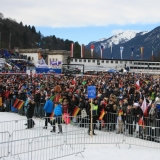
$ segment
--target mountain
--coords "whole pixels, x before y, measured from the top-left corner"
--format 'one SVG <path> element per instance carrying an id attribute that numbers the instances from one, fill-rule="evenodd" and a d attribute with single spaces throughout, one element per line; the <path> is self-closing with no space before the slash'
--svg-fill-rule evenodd
<path id="1" fill-rule="evenodd" d="M 128 31 L 125 31 L 116 35 L 113 36 L 107 39 L 105 38 L 103 38 L 97 41 L 93 41 L 89 43 L 86 47 L 89 49 L 91 44 L 94 44 L 95 48 L 95 53 L 96 51 L 98 55 L 100 52 L 100 48 L 102 45 L 104 49 L 104 53 L 109 50 L 111 50 L 111 49 L 110 49 L 112 45 L 112 49 L 113 50 L 115 46 L 123 45 L 129 41 L 136 37 L 139 37 L 144 35 L 149 32 L 145 31 L 146 32 L 140 32 L 132 31 L 126 30 Z M 105 55 L 104 57 L 106 58 L 110 58 L 109 55 Z M 115 54 L 115 49 L 114 52 Z"/>
<path id="2" fill-rule="evenodd" d="M 126 42 L 139 35 L 143 35 L 147 33 L 148 32 L 140 32 L 132 31 L 126 30 L 128 31 L 125 31 L 116 35 L 113 36 L 107 39 L 105 38 L 99 39 L 101 40 L 91 42 L 88 44 L 92 44 L 96 45 L 95 44 L 97 45 L 97 42 L 99 45 L 103 45 L 105 47 L 103 48 L 108 48 L 112 46 L 110 45 L 115 45 L 122 44 Z"/>

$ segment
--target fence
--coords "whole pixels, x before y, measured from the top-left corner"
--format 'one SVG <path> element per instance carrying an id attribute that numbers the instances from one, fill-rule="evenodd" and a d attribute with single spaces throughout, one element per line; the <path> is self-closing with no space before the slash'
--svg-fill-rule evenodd
<path id="1" fill-rule="evenodd" d="M 77 130 L 66 132 L 61 135 L 61 134 L 54 136 L 49 136 L 47 137 L 48 139 L 51 143 L 47 142 L 44 138 L 44 140 L 40 139 L 44 137 L 40 137 L 36 139 L 38 140 L 34 139 L 34 143 L 32 143 L 32 159 L 42 160 L 49 159 L 54 159 L 67 156 L 70 155 L 76 154 L 84 152 L 85 146 L 84 140 L 84 136 L 85 132 L 84 129 L 80 129 L 82 130 Z M 37 141 L 40 141 L 42 145 L 37 144 Z"/>
<path id="2" fill-rule="evenodd" d="M 154 122 L 150 120 L 147 118 L 144 119 L 144 124 L 138 125 L 139 124 L 135 122 L 137 121 L 130 121 L 130 123 L 126 123 L 125 128 L 125 144 L 129 144 L 129 147 L 131 147 L 131 145 L 134 145 L 146 147 L 159 149 L 160 147 L 160 130 L 159 123 L 160 125 L 160 120 L 155 120 Z"/>
<path id="3" fill-rule="evenodd" d="M 77 153 L 81 153 L 84 149 L 84 144 L 115 144 L 119 146 L 123 143 L 130 145 L 128 146 L 135 145 L 160 149 L 160 120 L 151 121 L 150 119 L 144 117 L 144 124 L 138 125 L 138 118 L 131 116 L 127 116 L 122 119 L 118 119 L 116 114 L 110 113 L 104 116 L 104 121 L 97 121 L 93 117 L 93 124 L 94 134 L 98 134 L 95 136 L 90 136 L 90 119 L 88 116 L 84 117 L 80 116 L 72 117 L 74 116 L 64 117 L 59 118 L 64 120 L 59 122 L 56 132 L 51 132 L 48 130 L 56 127 L 55 123 L 51 123 L 48 127 L 49 129 L 42 129 L 45 123 L 45 120 L 50 120 L 50 117 L 46 117 L 42 119 L 35 119 L 36 125 L 33 129 L 24 129 L 25 125 L 23 124 L 27 122 L 26 118 L 25 120 L 2 122 L 0 124 L 1 133 L 0 131 L 0 148 L 5 151 L 0 153 L 0 158 L 4 158 L 8 156 L 21 157 L 20 159 L 54 159 L 65 156 Z M 63 126 L 62 127 L 63 134 L 57 134 L 59 129 L 59 125 Z M 49 155 L 53 152 L 54 154 Z"/>
<path id="4" fill-rule="evenodd" d="M 9 136 L 10 138 L 9 132 L 0 132 L 0 159 L 8 156 L 9 154 Z"/>
<path id="5" fill-rule="evenodd" d="M 4 132 L 7 131 L 11 134 L 14 130 L 22 130 L 26 128 L 27 126 L 27 117 L 26 119 L 18 120 L 6 121 L 0 122 L 0 132 Z M 44 120 L 40 119 L 34 119 L 35 124 L 35 128 L 38 128 L 43 127 L 44 123 Z"/>
<path id="6" fill-rule="evenodd" d="M 3 141 L 0 141 L 0 159 L 10 158 L 11 159 L 17 157 L 20 159 L 25 160 L 43 160 L 54 159 L 74 154 L 78 154 L 84 152 L 85 147 L 84 138 L 85 133 L 84 129 L 79 129 L 81 130 L 74 130 L 67 132 L 63 132 L 63 134 L 53 134 L 31 138 L 32 137 L 28 138 L 22 139 L 22 137 L 17 140 L 16 141 L 13 137 L 9 140 L 10 137 L 8 132 L 0 133 L 4 135 L 2 136 L 1 136 Z"/>

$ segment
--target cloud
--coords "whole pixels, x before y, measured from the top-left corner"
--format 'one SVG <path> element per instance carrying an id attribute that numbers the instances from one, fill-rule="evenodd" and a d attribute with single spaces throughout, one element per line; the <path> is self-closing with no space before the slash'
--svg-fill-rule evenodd
<path id="1" fill-rule="evenodd" d="M 4 1 L 0 1 L 1 11 L 5 17 L 10 17 L 17 20 L 17 22 L 23 21 L 24 24 L 28 24 L 37 26 L 58 27 L 75 27 L 98 26 L 107 26 L 113 24 L 119 25 L 134 24 L 145 24 L 160 23 L 160 18 L 159 9 L 159 4 L 160 4 L 159 0 L 143 0 L 136 0 L 132 1 L 128 0 L 44 0 L 25 0 L 27 1 L 21 0 L 6 0 Z"/>

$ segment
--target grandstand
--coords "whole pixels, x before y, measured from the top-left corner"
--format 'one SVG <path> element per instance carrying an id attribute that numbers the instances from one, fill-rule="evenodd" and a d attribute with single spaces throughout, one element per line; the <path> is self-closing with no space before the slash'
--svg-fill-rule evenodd
<path id="1" fill-rule="evenodd" d="M 32 63 L 28 60 L 27 61 L 27 56 L 17 53 L 19 52 L 10 51 L 3 49 L 1 50 L 0 51 L 0 71 L 3 72 L 26 72 L 26 68 L 28 67 L 32 67 L 35 65 Z"/>

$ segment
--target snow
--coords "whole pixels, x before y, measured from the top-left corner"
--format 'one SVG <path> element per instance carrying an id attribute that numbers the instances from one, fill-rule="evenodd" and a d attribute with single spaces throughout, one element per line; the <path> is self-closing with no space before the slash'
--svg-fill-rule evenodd
<path id="1" fill-rule="evenodd" d="M 96 43 L 100 43 L 99 47 L 100 46 L 102 45 L 104 48 L 104 49 L 106 48 L 110 48 L 111 46 L 125 43 L 130 40 L 134 38 L 138 35 L 143 35 L 149 32 L 146 31 L 142 32 L 141 32 L 129 30 L 127 30 L 123 32 L 112 36 L 113 37 L 107 38 L 102 38 L 96 41 L 89 42 L 91 43 L 89 44 L 93 43 L 92 44 Z M 100 50 L 98 46 L 96 49 L 96 51 L 99 51 Z"/>
<path id="2" fill-rule="evenodd" d="M 81 159 L 88 160 L 99 160 L 97 159 L 106 160 L 104 159 L 113 160 L 134 160 L 138 159 L 143 160 L 149 160 L 153 159 L 157 160 L 160 158 L 160 154 L 159 149 L 150 148 L 146 147 L 136 146 L 137 145 L 144 144 L 144 146 L 148 146 L 153 147 L 157 145 L 157 148 L 160 147 L 160 143 L 157 143 L 141 140 L 137 138 L 128 138 L 128 139 L 122 135 L 118 135 L 114 133 L 96 131 L 97 135 L 98 136 L 95 136 L 91 137 L 86 134 L 85 136 L 86 140 L 85 139 L 86 143 L 93 143 L 91 144 L 85 144 L 85 150 L 82 154 L 68 156 L 61 158 L 58 159 L 63 160 L 83 160 Z M 38 133 L 42 133 L 44 135 L 52 136 L 49 129 L 46 130 L 42 129 L 43 124 L 44 126 L 44 121 L 39 119 L 33 119 L 36 123 L 36 128 L 34 128 L 30 130 L 25 130 L 24 122 L 25 124 L 26 122 L 26 118 L 25 116 L 21 116 L 15 113 L 0 112 L 0 133 L 3 129 L 4 131 L 4 125 L 2 129 L 1 127 L 2 123 L 5 123 L 2 121 L 8 121 L 6 128 L 9 129 L 10 132 L 13 131 L 15 126 L 17 126 L 18 125 L 12 125 L 16 122 L 15 120 L 20 120 L 19 128 L 17 128 L 21 130 L 24 129 L 24 131 L 23 135 L 18 134 L 18 137 L 21 136 L 24 138 L 24 142 L 26 141 L 25 138 L 27 136 L 32 136 Z M 113 144 L 93 144 L 98 142 L 102 143 L 106 143 L 105 142 L 109 143 L 113 142 L 117 140 L 124 143 L 119 145 Z M 58 143 L 62 143 L 61 135 L 55 134 L 56 136 L 56 140 L 58 140 Z M 123 142 L 124 138 L 126 138 L 126 143 L 130 142 L 136 145 L 132 145 L 129 149 L 129 144 L 125 144 L 125 141 Z M 45 159 L 44 156 L 45 158 L 47 152 L 39 159 Z M 72 130 L 72 126 L 73 128 L 75 127 L 70 125 L 67 129 Z M 34 142 L 34 147 L 40 147 L 37 145 L 38 139 L 35 144 Z M 58 154 L 56 149 L 54 149 L 53 154 Z M 81 132 L 80 130 L 84 129 L 79 127 L 79 132 Z M 72 148 L 69 148 L 70 149 L 66 151 L 71 151 Z M 2 137 L 0 137 L 0 140 L 2 140 Z M 24 152 L 25 150 L 25 144 L 24 146 Z M 70 143 L 72 142 L 70 138 Z M 13 122 L 9 122 L 9 121 L 13 121 Z M 65 125 L 63 125 L 64 129 Z M 87 129 L 85 129 L 86 133 Z M 84 158 L 82 156 L 83 154 Z M 153 144 L 155 145 L 150 145 Z"/>

